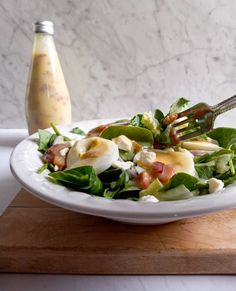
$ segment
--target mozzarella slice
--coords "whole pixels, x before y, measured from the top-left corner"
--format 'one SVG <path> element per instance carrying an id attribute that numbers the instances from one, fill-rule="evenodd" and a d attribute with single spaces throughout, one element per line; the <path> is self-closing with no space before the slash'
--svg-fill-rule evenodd
<path id="1" fill-rule="evenodd" d="M 67 156 L 67 169 L 70 169 L 83 166 L 88 166 L 86 165 L 93 166 L 97 175 L 100 173 L 111 167 L 112 163 L 118 160 L 119 156 L 119 151 L 117 145 L 113 142 L 109 140 L 98 137 L 91 137 L 80 140 L 76 141 L 70 150 Z"/>

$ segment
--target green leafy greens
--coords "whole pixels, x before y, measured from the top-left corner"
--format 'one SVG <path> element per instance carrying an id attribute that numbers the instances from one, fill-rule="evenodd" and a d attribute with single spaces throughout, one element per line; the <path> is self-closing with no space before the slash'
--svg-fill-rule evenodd
<path id="1" fill-rule="evenodd" d="M 100 137 L 111 140 L 119 136 L 124 135 L 131 140 L 133 144 L 140 146 L 137 151 L 135 147 L 126 151 L 119 148 L 119 159 L 121 166 L 125 161 L 133 162 L 131 168 L 116 168 L 112 167 L 97 175 L 93 166 L 86 166 L 60 171 L 55 171 L 54 165 L 49 162 L 45 163 L 37 172 L 41 173 L 46 169 L 50 169 L 49 179 L 55 182 L 77 191 L 82 191 L 90 194 L 104 197 L 110 199 L 127 199 L 136 201 L 143 196 L 152 195 L 161 201 L 172 201 L 184 199 L 188 199 L 195 196 L 209 194 L 210 178 L 216 178 L 222 180 L 226 186 L 232 183 L 236 182 L 236 129 L 223 127 L 217 128 L 212 130 L 208 133 L 199 137 L 198 140 L 204 139 L 206 143 L 210 138 L 218 142 L 220 148 L 213 152 L 209 151 L 202 155 L 195 156 L 194 163 L 196 174 L 193 176 L 186 173 L 176 173 L 171 177 L 167 183 L 163 185 L 156 176 L 152 176 L 147 188 L 143 190 L 139 189 L 137 181 L 139 164 L 133 159 L 142 146 L 149 151 L 156 151 L 154 149 L 170 147 L 176 149 L 172 144 L 170 137 L 170 126 L 165 120 L 165 116 L 161 110 L 157 108 L 155 111 L 141 114 L 137 114 L 129 120 L 120 120 L 111 124 L 102 131 Z M 38 131 L 39 138 L 38 145 L 38 150 L 43 154 L 51 147 L 58 136 L 62 136 L 64 141 L 69 141 L 69 138 L 61 134 L 55 125 L 51 124 L 54 133 L 40 129 Z M 182 97 L 171 105 L 168 115 L 174 114 L 173 116 L 189 108 L 189 100 Z M 87 135 L 84 131 L 78 127 L 74 127 L 71 132 L 80 135 Z M 150 174 L 151 170 L 144 167 L 143 170 Z"/>
<path id="2" fill-rule="evenodd" d="M 82 166 L 84 167 L 80 167 L 68 170 L 53 172 L 55 173 L 50 173 L 49 176 L 54 180 L 58 182 L 59 182 L 67 187 L 74 189 L 78 191 L 79 190 L 83 191 L 87 193 L 96 195 L 101 196 L 103 193 L 103 185 L 99 178 L 97 176 L 92 166 Z"/>
<path id="3" fill-rule="evenodd" d="M 72 129 L 72 133 L 75 133 L 76 134 L 85 136 L 86 134 L 83 130 L 78 127 L 76 127 Z"/>

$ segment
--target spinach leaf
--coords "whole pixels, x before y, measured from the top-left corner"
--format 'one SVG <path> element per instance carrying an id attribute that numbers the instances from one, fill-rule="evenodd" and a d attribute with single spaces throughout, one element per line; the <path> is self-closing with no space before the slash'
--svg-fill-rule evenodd
<path id="1" fill-rule="evenodd" d="M 120 192 L 116 194 L 114 198 L 117 199 L 125 199 L 137 201 L 139 197 L 139 195 L 140 189 L 136 188 L 132 189 L 134 188 L 127 188 L 126 190 L 126 188 L 120 191 Z"/>
<path id="2" fill-rule="evenodd" d="M 232 176 L 228 178 L 223 180 L 224 184 L 225 187 L 235 182 L 236 182 L 236 175 L 235 175 L 233 176 Z"/>
<path id="3" fill-rule="evenodd" d="M 51 146 L 52 142 L 52 137 L 54 138 L 55 136 L 48 131 L 40 129 L 38 130 L 39 140 L 38 145 L 39 143 L 38 151 L 40 151 L 42 153 L 46 152 L 49 147 Z"/>
<path id="4" fill-rule="evenodd" d="M 230 169 L 232 174 L 234 173 L 232 167 L 234 167 L 232 160 L 234 155 L 232 150 L 226 149 L 222 149 L 210 154 L 206 154 L 202 156 L 196 157 L 194 159 L 195 164 L 195 168 L 200 178 L 207 179 L 217 176 L 219 178 L 227 176 Z"/>
<path id="5" fill-rule="evenodd" d="M 138 200 L 139 194 L 140 189 L 134 186 L 130 185 L 129 184 L 129 177 L 127 172 L 120 169 L 110 168 L 102 173 L 98 176 L 106 188 L 103 197 L 111 199 L 111 198 L 118 199 L 125 199 Z"/>
<path id="6" fill-rule="evenodd" d="M 72 133 L 75 133 L 76 134 L 85 136 L 86 134 L 83 130 L 78 127 L 76 127 L 72 129 Z"/>
<path id="7" fill-rule="evenodd" d="M 97 176 L 93 167 L 91 166 L 81 166 L 83 167 L 78 167 L 73 169 L 61 171 L 54 172 L 49 174 L 50 177 L 59 182 L 67 187 L 74 189 L 78 191 L 80 190 L 87 193 L 96 195 L 101 196 L 103 192 L 103 185 L 99 178 Z"/>
<path id="8" fill-rule="evenodd" d="M 182 200 L 191 198 L 197 194 L 199 193 L 197 192 L 192 192 L 186 187 L 182 184 L 181 184 L 173 188 L 172 188 L 168 190 L 159 192 L 157 195 L 155 195 L 156 198 L 161 201 L 169 201 Z"/>
<path id="9" fill-rule="evenodd" d="M 206 163 L 199 163 L 195 164 L 195 169 L 197 172 L 199 177 L 203 179 L 209 179 L 215 176 L 214 175 L 216 165 L 215 161 L 210 161 Z"/>
<path id="10" fill-rule="evenodd" d="M 198 178 L 192 176 L 185 173 L 178 173 L 174 175 L 169 183 L 163 187 L 163 186 L 158 179 L 156 179 L 151 183 L 147 189 L 140 191 L 139 196 L 141 197 L 147 195 L 151 195 L 155 196 L 158 200 L 163 201 L 171 201 L 178 200 L 187 199 L 199 194 L 199 188 L 207 187 L 207 184 L 205 182 L 201 182 Z"/>
<path id="11" fill-rule="evenodd" d="M 169 113 L 171 114 L 172 113 L 179 113 L 187 109 L 188 108 L 189 100 L 186 99 L 182 97 L 183 98 L 180 98 L 175 102 L 171 105 Z"/>
<path id="12" fill-rule="evenodd" d="M 128 175 L 127 171 L 122 171 L 122 172 L 119 177 L 118 180 L 110 183 L 110 187 L 105 189 L 103 195 L 105 198 L 109 198 L 112 199 L 112 198 L 116 199 L 119 197 L 118 194 L 124 191 L 128 186 L 129 179 L 129 175 Z"/>
<path id="13" fill-rule="evenodd" d="M 137 127 L 141 127 L 143 126 L 141 120 L 143 115 L 142 114 L 138 114 L 134 116 L 133 117 L 130 122 L 130 125 Z"/>
<path id="14" fill-rule="evenodd" d="M 129 151 L 119 150 L 119 155 L 123 161 L 132 161 L 135 155 L 135 152 L 133 151 Z"/>
<path id="15" fill-rule="evenodd" d="M 48 144 L 49 148 L 50 147 L 54 144 L 53 143 L 55 140 L 57 136 L 56 134 L 52 134 Z"/>
<path id="16" fill-rule="evenodd" d="M 223 174 L 230 170 L 230 166 L 232 159 L 232 155 L 230 154 L 224 154 L 218 157 L 216 157 L 216 173 L 219 174 Z"/>
<path id="17" fill-rule="evenodd" d="M 165 191 L 170 189 L 175 188 L 180 185 L 184 185 L 188 190 L 192 191 L 197 189 L 202 188 L 206 186 L 206 183 L 202 181 L 198 178 L 193 176 L 186 173 L 178 173 L 173 176 L 168 184 L 163 187 L 163 191 L 164 189 Z"/>
<path id="18" fill-rule="evenodd" d="M 211 154 L 206 153 L 206 154 L 198 156 L 195 156 L 194 158 L 194 162 L 195 164 L 200 163 L 205 163 L 211 160 L 210 159 Z"/>
<path id="19" fill-rule="evenodd" d="M 207 134 L 209 137 L 217 141 L 218 141 L 219 145 L 224 148 L 229 148 L 234 145 L 234 149 L 235 148 L 236 140 L 236 129 L 234 128 L 219 127 L 214 129 L 208 133 Z"/>
<path id="20" fill-rule="evenodd" d="M 221 157 L 227 155 L 225 156 L 229 155 L 232 159 L 233 157 L 233 153 L 234 155 L 233 151 L 232 151 L 228 149 L 223 149 L 216 151 L 210 154 L 207 154 L 200 156 L 194 158 L 194 162 L 197 163 L 208 162 L 214 160 L 216 160 Z"/>
<path id="21" fill-rule="evenodd" d="M 155 120 L 156 118 L 158 122 L 161 123 L 161 122 L 164 118 L 164 115 L 162 111 L 158 109 L 156 109 L 154 113 Z"/>
<path id="22" fill-rule="evenodd" d="M 165 127 L 167 128 L 163 131 L 162 131 L 160 135 L 156 136 L 155 141 L 157 141 L 157 142 L 162 144 L 171 145 L 172 143 L 170 136 L 170 127 Z"/>
<path id="23" fill-rule="evenodd" d="M 100 136 L 100 137 L 108 139 L 111 139 L 117 137 L 121 135 L 124 135 L 132 140 L 134 140 L 141 144 L 146 145 L 152 145 L 154 141 L 152 132 L 149 130 L 145 128 L 130 126 L 110 126 L 104 130 Z"/>
<path id="24" fill-rule="evenodd" d="M 221 149 L 223 150 L 219 150 L 211 154 L 207 154 L 202 156 L 203 157 L 197 157 L 195 158 L 195 162 L 196 170 L 198 171 L 201 163 L 206 165 L 206 167 L 210 165 L 210 168 L 208 168 L 208 174 L 206 175 L 210 175 L 210 171 L 212 171 L 213 169 L 213 163 L 209 163 L 212 161 L 216 162 L 215 163 L 215 167 L 214 170 L 212 173 L 212 178 L 214 175 L 214 173 L 219 174 L 223 174 L 227 172 L 230 168 L 230 165 L 233 158 L 233 151 L 232 151 L 228 149 Z"/>
<path id="25" fill-rule="evenodd" d="M 120 174 L 121 176 L 122 170 L 120 169 L 114 168 L 110 168 L 105 171 L 99 174 L 98 176 L 102 183 L 108 186 L 111 182 L 113 182 L 119 179 Z"/>

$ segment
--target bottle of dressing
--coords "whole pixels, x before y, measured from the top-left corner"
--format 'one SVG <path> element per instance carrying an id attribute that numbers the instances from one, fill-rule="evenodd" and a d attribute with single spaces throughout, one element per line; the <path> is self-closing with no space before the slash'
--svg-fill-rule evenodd
<path id="1" fill-rule="evenodd" d="M 49 21 L 34 22 L 34 33 L 35 31 L 33 50 L 26 95 L 25 105 L 29 134 L 36 132 L 39 128 L 42 129 L 49 127 L 51 122 L 55 124 L 66 124 L 71 123 L 71 107 L 70 98 L 56 50 L 53 38 L 53 23 Z"/>

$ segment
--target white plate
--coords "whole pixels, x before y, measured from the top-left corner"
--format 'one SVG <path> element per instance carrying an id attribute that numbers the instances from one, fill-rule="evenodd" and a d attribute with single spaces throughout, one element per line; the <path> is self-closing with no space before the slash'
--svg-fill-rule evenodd
<path id="1" fill-rule="evenodd" d="M 231 208 L 236 207 L 236 185 L 229 186 L 223 191 L 218 193 L 196 197 L 186 200 L 169 202 L 149 203 L 140 201 L 136 202 L 127 200 L 112 200 L 100 197 L 94 196 L 81 192 L 72 191 L 63 186 L 54 184 L 47 180 L 47 172 L 40 174 L 37 173 L 37 169 L 42 166 L 42 162 L 40 158 L 41 154 L 37 150 L 37 133 L 18 144 L 11 155 L 10 164 L 12 173 L 21 184 L 34 195 L 48 202 L 67 209 L 78 212 L 98 216 L 105 217 L 114 220 L 128 223 L 143 224 L 160 224 L 175 221 L 184 218 L 197 216 Z M 78 126 L 86 131 L 100 124 L 105 124 L 113 120 L 93 120 L 91 121 L 84 121 L 65 126 L 59 127 L 62 133 L 68 136 L 72 136 L 69 133 L 73 127 Z"/>

